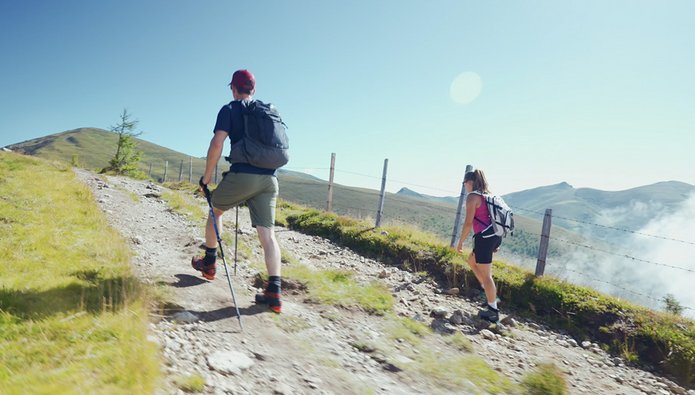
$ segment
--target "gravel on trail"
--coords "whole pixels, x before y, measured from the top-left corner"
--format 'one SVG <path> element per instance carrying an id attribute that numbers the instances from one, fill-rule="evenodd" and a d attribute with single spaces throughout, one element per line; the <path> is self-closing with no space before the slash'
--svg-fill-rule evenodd
<path id="1" fill-rule="evenodd" d="M 342 394 L 365 393 L 389 394 L 488 393 L 486 389 L 470 380 L 454 383 L 444 377 L 432 378 L 423 371 L 406 367 L 416 366 L 420 355 L 435 355 L 437 362 L 444 364 L 464 355 L 477 355 L 502 376 L 517 384 L 540 364 L 552 362 L 565 374 L 570 394 L 666 394 L 695 395 L 695 391 L 685 389 L 667 379 L 627 364 L 620 358 L 607 354 L 589 339 L 575 339 L 537 323 L 509 315 L 505 317 L 505 331 L 493 330 L 476 318 L 477 303 L 457 295 L 456 290 L 443 289 L 430 279 L 359 255 L 328 240 L 277 227 L 276 234 L 281 247 L 303 264 L 315 269 L 339 269 L 353 271 L 355 280 L 362 285 L 377 281 L 389 288 L 395 298 L 394 315 L 413 318 L 434 329 L 420 347 L 414 347 L 406 341 L 390 338 L 389 326 L 395 318 L 370 314 L 357 308 L 346 308 L 314 303 L 301 289 L 290 289 L 283 283 L 283 313 L 278 316 L 253 302 L 262 254 L 245 208 L 240 208 L 239 241 L 250 247 L 251 257 L 239 260 L 235 276 L 233 244 L 224 246 L 245 331 L 241 332 L 221 261 L 214 281 L 206 280 L 190 267 L 191 257 L 200 253 L 204 234 L 201 220 L 194 224 L 187 217 L 172 210 L 162 196 L 166 188 L 149 182 L 114 176 L 99 175 L 75 168 L 77 176 L 92 189 L 97 203 L 111 224 L 129 242 L 134 253 L 132 261 L 133 271 L 144 283 L 164 289 L 173 307 L 151 313 L 150 340 L 159 344 L 163 357 L 164 382 L 159 394 L 186 393 L 178 386 L 187 376 L 196 375 L 205 379 L 204 394 Z M 460 333 L 472 343 L 472 352 L 455 349 L 447 339 L 454 333 Z M 224 215 L 225 232 L 234 231 L 234 212 Z M 207 207 L 204 199 L 199 199 L 202 219 Z"/>

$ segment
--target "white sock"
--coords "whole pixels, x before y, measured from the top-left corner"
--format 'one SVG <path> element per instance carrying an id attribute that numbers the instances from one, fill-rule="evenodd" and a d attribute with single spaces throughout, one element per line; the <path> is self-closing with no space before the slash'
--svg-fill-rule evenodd
<path id="1" fill-rule="evenodd" d="M 488 301 L 488 305 L 494 309 L 497 310 L 497 301 L 496 301 L 492 303 L 489 303 Z"/>

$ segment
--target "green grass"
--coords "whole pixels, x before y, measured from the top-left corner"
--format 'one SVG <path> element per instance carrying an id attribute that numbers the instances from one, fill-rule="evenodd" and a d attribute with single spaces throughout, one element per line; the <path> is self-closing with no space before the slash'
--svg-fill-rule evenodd
<path id="1" fill-rule="evenodd" d="M 434 334 L 430 327 L 419 321 L 404 317 L 399 317 L 391 315 L 384 325 L 387 336 L 393 343 L 383 342 L 377 347 L 367 343 L 356 343 L 352 346 L 358 349 L 368 348 L 378 348 L 381 353 L 388 356 L 396 353 L 403 354 L 403 347 L 398 344 L 402 341 L 408 343 L 407 349 L 411 351 L 407 356 L 413 362 L 405 363 L 393 362 L 409 376 L 427 381 L 435 388 L 462 393 L 479 393 L 482 389 L 483 393 L 500 394 L 518 393 L 518 389 L 513 383 L 495 371 L 482 359 L 475 355 L 468 354 L 472 349 L 471 342 L 459 332 L 449 336 Z M 455 349 L 468 355 L 462 355 L 449 349 L 445 354 L 432 347 L 432 342 L 440 339 Z M 394 358 L 386 357 L 394 362 Z"/>
<path id="2" fill-rule="evenodd" d="M 553 364 L 542 364 L 537 366 L 534 372 L 527 375 L 522 382 L 522 386 L 524 390 L 524 394 L 533 395 L 563 395 L 568 393 L 566 381 L 562 372 Z"/>
<path id="3" fill-rule="evenodd" d="M 353 278 L 353 272 L 337 270 L 314 270 L 302 264 L 294 264 L 283 268 L 283 277 L 290 278 L 306 284 L 308 289 L 309 299 L 315 302 L 340 306 L 348 308 L 357 307 L 374 314 L 381 315 L 391 311 L 394 303 L 393 298 L 389 290 L 378 282 L 374 282 L 364 285 L 358 284 Z"/>
<path id="4" fill-rule="evenodd" d="M 247 235 L 238 235 L 237 242 L 237 256 L 239 260 L 250 260 L 253 266 L 257 266 L 260 271 L 264 266 L 262 255 L 260 258 L 255 258 L 253 252 L 253 248 L 261 249 L 260 243 L 255 235 L 245 236 Z M 235 233 L 233 219 L 228 218 L 228 213 L 223 218 L 223 222 L 222 243 L 225 249 L 226 257 L 229 263 L 233 264 L 234 256 L 234 248 L 235 244 L 234 231 Z"/>
<path id="5" fill-rule="evenodd" d="M 306 319 L 299 317 L 286 314 L 280 315 L 273 315 L 272 317 L 278 327 L 284 331 L 290 333 L 294 333 L 301 332 L 302 330 L 310 328 L 310 324 Z"/>
<path id="6" fill-rule="evenodd" d="M 189 374 L 191 375 L 182 376 L 178 377 L 175 381 L 176 386 L 185 392 L 201 392 L 204 390 L 206 382 L 205 378 L 198 374 Z"/>
<path id="7" fill-rule="evenodd" d="M 67 166 L 43 161 L 10 153 L 0 153 L 0 258 L 4 264 L 0 266 L 0 387 L 4 394 L 37 393 L 152 393 L 159 377 L 159 356 L 155 345 L 147 340 L 147 299 L 142 288 L 132 275 L 129 268 L 130 252 L 125 241 L 107 223 L 101 212 L 94 203 L 92 193 L 77 181 Z"/>
<path id="8" fill-rule="evenodd" d="M 405 317 L 395 317 L 387 329 L 388 337 L 394 340 L 403 340 L 414 346 L 420 345 L 422 339 L 427 335 L 432 333 L 432 330 L 426 325 L 418 321 Z"/>
<path id="9" fill-rule="evenodd" d="M 411 356 L 415 363 L 400 365 L 407 375 L 411 372 L 416 373 L 439 387 L 460 393 L 509 394 L 518 392 L 518 387 L 508 379 L 494 370 L 481 358 L 475 355 L 453 356 L 447 356 L 429 349 L 424 349 L 418 354 Z M 475 386 L 470 386 L 469 382 Z"/>
<path id="10" fill-rule="evenodd" d="M 460 351 L 467 352 L 473 352 L 473 347 L 472 342 L 464 335 L 460 332 L 455 332 L 455 333 L 444 338 L 447 343 L 456 349 Z"/>
<path id="11" fill-rule="evenodd" d="M 162 197 L 168 204 L 171 210 L 185 216 L 191 223 L 198 224 L 204 223 L 207 211 L 203 210 L 199 204 L 188 194 L 177 191 L 172 191 L 170 192 L 166 191 L 162 193 Z"/>
<path id="12" fill-rule="evenodd" d="M 140 200 L 139 196 L 135 193 L 126 189 L 126 188 L 120 185 L 115 185 L 115 188 L 120 191 L 124 193 L 129 197 L 131 201 L 135 203 L 139 203 L 141 201 Z"/>
<path id="13" fill-rule="evenodd" d="M 281 262 L 293 265 L 299 264 L 299 261 L 295 256 L 285 249 L 281 249 Z"/>
<path id="14" fill-rule="evenodd" d="M 186 180 L 187 181 L 167 182 L 161 184 L 168 189 L 186 192 L 193 193 L 199 193 L 200 188 L 198 184 L 190 183 Z M 214 185 L 209 185 L 210 189 L 214 189 Z"/>

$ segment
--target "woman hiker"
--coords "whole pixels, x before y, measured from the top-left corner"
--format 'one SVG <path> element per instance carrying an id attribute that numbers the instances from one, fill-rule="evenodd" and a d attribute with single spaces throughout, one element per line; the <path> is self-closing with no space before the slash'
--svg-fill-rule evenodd
<path id="1" fill-rule="evenodd" d="M 499 312 L 497 304 L 497 290 L 491 273 L 493 252 L 496 252 L 501 243 L 501 237 L 495 235 L 491 228 L 492 221 L 483 194 L 489 194 L 488 185 L 483 172 L 478 169 L 474 171 L 466 173 L 464 177 L 464 186 L 467 194 L 466 203 L 466 212 L 464 224 L 457 248 L 457 252 L 463 252 L 463 244 L 472 229 L 474 233 L 473 240 L 473 249 L 468 258 L 468 262 L 474 274 L 484 290 L 487 302 L 483 310 L 478 313 L 478 317 L 494 323 L 499 320 Z M 492 232 L 493 236 L 487 237 L 488 232 Z"/>

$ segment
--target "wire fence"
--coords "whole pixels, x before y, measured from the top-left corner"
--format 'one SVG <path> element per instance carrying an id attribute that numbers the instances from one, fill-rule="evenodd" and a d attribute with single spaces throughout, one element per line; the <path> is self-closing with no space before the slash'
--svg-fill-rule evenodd
<path id="1" fill-rule="evenodd" d="M 412 183 L 405 181 L 385 178 L 381 176 L 372 175 L 341 168 L 332 168 L 339 175 L 334 179 L 335 198 L 330 206 L 339 214 L 368 219 L 383 217 L 385 221 L 413 225 L 424 230 L 431 231 L 445 238 L 456 232 L 453 228 L 457 214 L 460 215 L 457 205 L 453 201 L 461 197 L 459 192 L 437 186 Z M 676 271 L 695 280 L 695 266 L 687 267 L 634 256 L 635 252 L 625 252 L 618 246 L 612 244 L 610 238 L 592 239 L 597 245 L 580 236 L 573 240 L 569 237 L 553 236 L 548 235 L 550 244 L 560 250 L 559 246 L 589 251 L 594 254 L 620 259 L 630 262 L 651 265 Z M 445 193 L 451 195 L 448 200 L 395 194 L 368 188 L 348 187 L 340 183 L 340 174 L 360 177 L 377 186 L 379 181 L 388 182 Z M 330 200 L 328 182 L 318 179 L 292 179 L 291 184 L 281 185 L 281 198 L 285 189 L 292 188 L 301 189 L 288 196 L 288 200 L 295 200 L 304 193 L 301 203 L 320 209 L 326 209 L 326 202 Z M 620 232 L 649 239 L 678 243 L 689 248 L 695 246 L 695 242 L 678 238 L 648 233 L 627 227 L 611 226 L 568 216 L 553 214 L 551 218 L 562 220 L 612 232 Z M 656 297 L 635 290 L 615 282 L 597 278 L 595 274 L 589 274 L 566 266 L 571 265 L 580 266 L 588 262 L 565 261 L 562 270 L 583 278 L 609 287 L 615 291 L 625 292 L 656 303 L 662 303 L 667 295 Z M 537 219 L 544 216 L 546 212 L 513 204 L 509 206 L 518 214 L 524 213 L 531 214 L 530 218 Z M 180 162 L 178 171 L 173 174 L 180 180 L 188 178 L 194 180 L 195 167 L 191 158 L 189 171 L 184 173 L 184 161 Z M 283 168 L 286 170 L 303 173 L 310 171 L 331 171 L 330 167 Z M 534 237 L 539 242 L 543 235 L 527 228 L 516 231 L 528 237 Z M 550 259 L 571 259 L 571 254 L 559 252 Z M 383 211 L 379 213 L 380 200 L 383 200 Z M 166 165 L 164 175 L 162 182 L 167 180 Z M 695 310 L 689 306 L 680 306 L 688 310 Z M 215 180 L 220 172 L 217 168 Z M 608 292 L 615 295 L 620 292 Z"/>
<path id="2" fill-rule="evenodd" d="M 618 258 L 635 263 L 646 264 L 678 271 L 684 275 L 691 276 L 695 273 L 695 269 L 688 267 L 680 266 L 634 256 L 634 252 L 626 252 L 614 245 L 606 238 L 597 240 L 602 247 L 594 245 L 581 237 L 576 240 L 555 236 L 550 236 L 550 242 L 557 246 L 562 245 L 588 250 L 593 253 Z M 410 197 L 393 194 L 386 194 L 384 210 L 384 216 L 388 219 L 406 223 L 412 222 L 414 215 L 404 216 L 389 213 L 388 209 L 389 205 L 398 204 L 410 205 L 412 210 L 419 211 L 437 212 L 451 219 L 452 230 L 457 210 L 453 203 L 442 203 L 437 204 L 423 200 L 416 200 Z M 633 289 L 626 285 L 598 278 L 594 275 L 567 267 L 575 262 L 567 262 L 561 269 L 566 272 L 577 276 L 612 288 L 614 292 L 608 292 L 614 294 L 624 292 L 655 303 L 663 303 L 667 295 L 663 295 L 659 298 Z M 551 218 L 564 220 L 615 232 L 621 232 L 653 239 L 674 242 L 689 246 L 695 246 L 695 242 L 662 235 L 656 235 L 625 227 L 611 226 L 567 216 L 553 214 Z M 377 209 L 375 204 L 371 212 L 366 207 L 357 207 L 344 204 L 333 203 L 334 211 L 351 210 L 373 218 Z M 456 196 L 460 194 L 449 189 L 398 180 L 388 180 L 403 185 L 439 191 Z M 335 168 L 336 174 L 347 174 L 364 178 L 370 180 L 382 180 L 378 176 L 352 171 Z M 531 213 L 533 217 L 544 216 L 545 212 L 529 208 L 512 205 L 513 209 L 519 213 Z M 526 229 L 525 233 L 540 240 L 541 234 Z M 566 259 L 572 256 L 566 253 L 553 258 Z M 695 310 L 695 308 L 688 306 L 680 306 L 687 310 Z M 414 223 L 413 225 L 427 228 L 421 223 Z M 314 168 L 321 170 L 331 170 L 327 168 Z M 301 169 L 289 169 L 299 171 Z"/>

